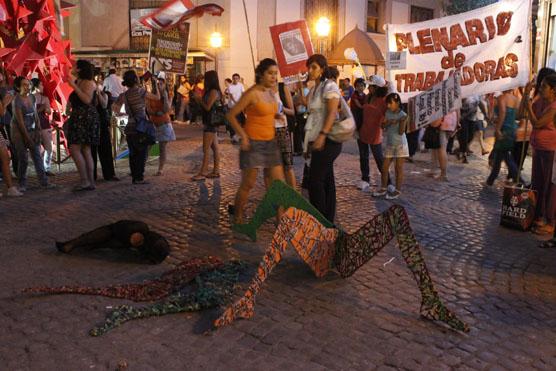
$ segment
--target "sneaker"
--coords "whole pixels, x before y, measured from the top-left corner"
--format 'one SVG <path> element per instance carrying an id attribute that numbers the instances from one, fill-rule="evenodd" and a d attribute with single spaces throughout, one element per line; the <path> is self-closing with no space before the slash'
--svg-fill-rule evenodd
<path id="1" fill-rule="evenodd" d="M 19 192 L 23 193 L 27 191 L 26 187 L 22 186 L 19 186 L 18 189 Z"/>
<path id="2" fill-rule="evenodd" d="M 18 197 L 23 196 L 23 193 L 18 190 L 17 187 L 13 186 L 9 188 L 8 187 L 7 194 L 10 197 Z"/>
<path id="3" fill-rule="evenodd" d="M 390 184 L 389 184 L 387 188 L 387 192 L 390 193 L 392 193 L 396 191 L 396 189 L 394 185 Z"/>
<path id="4" fill-rule="evenodd" d="M 362 180 L 361 180 L 358 185 L 357 188 L 362 191 L 369 191 L 367 190 L 371 187 L 370 186 L 369 182 Z"/>
<path id="5" fill-rule="evenodd" d="M 399 198 L 399 197 L 401 194 L 401 192 L 397 190 L 392 191 L 394 192 L 389 192 L 387 193 L 385 198 L 388 200 L 393 200 Z"/>
<path id="6" fill-rule="evenodd" d="M 383 188 L 380 188 L 372 193 L 372 197 L 381 197 L 387 194 L 387 190 Z"/>

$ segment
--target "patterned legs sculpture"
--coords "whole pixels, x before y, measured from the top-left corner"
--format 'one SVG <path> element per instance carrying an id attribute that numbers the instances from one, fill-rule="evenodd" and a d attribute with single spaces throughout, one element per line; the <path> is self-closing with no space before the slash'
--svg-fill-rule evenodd
<path id="1" fill-rule="evenodd" d="M 269 247 L 250 286 L 241 299 L 225 310 L 221 317 L 215 321 L 215 326 L 220 327 L 230 323 L 237 318 L 251 318 L 254 313 L 255 298 L 271 271 L 281 260 L 283 254 L 288 247 L 293 247 L 299 255 L 310 267 L 318 278 L 335 268 L 344 277 L 349 277 L 359 268 L 373 257 L 396 236 L 402 256 L 412 273 L 421 293 L 422 299 L 420 314 L 426 318 L 444 322 L 454 329 L 466 332 L 470 329 L 443 305 L 434 287 L 418 243 L 411 229 L 407 214 L 401 206 L 394 205 L 381 214 L 374 217 L 353 234 L 348 234 L 338 229 L 325 227 L 317 218 L 305 211 L 290 207 L 283 215 Z M 280 206 L 280 200 L 266 197 L 259 207 L 266 210 Z M 301 195 L 290 188 L 288 201 Z M 286 188 L 280 187 L 282 192 L 287 192 Z"/>

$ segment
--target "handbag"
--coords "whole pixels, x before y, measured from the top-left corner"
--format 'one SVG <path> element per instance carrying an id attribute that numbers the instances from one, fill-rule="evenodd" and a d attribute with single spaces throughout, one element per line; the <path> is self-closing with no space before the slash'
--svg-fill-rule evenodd
<path id="1" fill-rule="evenodd" d="M 156 143 L 156 129 L 153 123 L 145 117 L 141 117 L 137 118 L 131 107 L 128 102 L 127 97 L 127 91 L 124 95 L 125 104 L 128 106 L 132 117 L 135 122 L 135 130 L 139 135 L 141 137 L 140 142 L 145 142 L 149 145 Z"/>
<path id="2" fill-rule="evenodd" d="M 211 108 L 209 120 L 210 125 L 214 127 L 219 127 L 217 126 L 225 125 L 227 121 L 226 116 L 228 112 L 228 107 L 219 99 L 215 101 L 215 102 Z"/>
<path id="3" fill-rule="evenodd" d="M 425 130 L 425 132 L 423 136 L 423 141 L 425 144 L 425 148 L 428 149 L 437 149 L 441 148 L 440 139 L 440 129 L 437 127 L 433 127 L 429 125 Z"/>
<path id="4" fill-rule="evenodd" d="M 332 140 L 340 143 L 348 141 L 354 138 L 354 134 L 356 130 L 356 124 L 353 115 L 344 98 L 340 96 L 340 119 L 335 121 L 327 137 Z"/>
<path id="5" fill-rule="evenodd" d="M 504 189 L 502 204 L 501 217 L 500 224 L 507 227 L 523 231 L 527 231 L 531 226 L 535 217 L 535 212 L 537 201 L 537 192 L 533 190 L 517 186 L 506 186 Z"/>

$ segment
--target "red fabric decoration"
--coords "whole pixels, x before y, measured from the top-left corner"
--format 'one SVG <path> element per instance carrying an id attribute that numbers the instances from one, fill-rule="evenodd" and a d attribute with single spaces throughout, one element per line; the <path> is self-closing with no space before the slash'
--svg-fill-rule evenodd
<path id="1" fill-rule="evenodd" d="M 208 4 L 196 6 L 189 0 L 171 0 L 167 2 L 154 12 L 140 19 L 140 22 L 147 27 L 158 30 L 162 30 L 170 28 L 175 25 L 194 17 L 202 17 L 205 13 L 207 14 L 220 17 L 224 9 L 218 5 L 214 4 Z"/>

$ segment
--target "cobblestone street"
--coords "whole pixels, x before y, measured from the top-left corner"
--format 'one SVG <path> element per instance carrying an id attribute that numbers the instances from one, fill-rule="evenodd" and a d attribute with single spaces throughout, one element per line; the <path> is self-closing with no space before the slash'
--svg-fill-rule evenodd
<path id="1" fill-rule="evenodd" d="M 215 332 L 205 333 L 220 311 L 171 315 L 129 322 L 100 337 L 90 337 L 87 331 L 103 321 L 108 310 L 129 301 L 102 297 L 73 295 L 32 296 L 19 293 L 28 286 L 84 284 L 98 286 L 139 281 L 153 277 L 187 258 L 214 255 L 223 259 L 240 258 L 248 262 L 253 273 L 273 233 L 273 223 L 266 223 L 256 244 L 231 232 L 227 206 L 232 202 L 239 182 L 238 147 L 223 139 L 221 179 L 191 182 L 201 160 L 201 128 L 180 126 L 176 131 L 180 140 L 171 145 L 169 163 L 162 177 L 155 177 L 157 160 L 150 161 L 146 172 L 149 185 L 132 187 L 126 160 L 116 163 L 121 182 L 98 182 L 95 192 L 73 193 L 71 189 L 78 179 L 72 163 L 66 164 L 53 180 L 59 187 L 45 192 L 39 189 L 34 175 L 30 175 L 31 187 L 23 198 L 0 198 L 1 237 L 0 242 L 0 370 L 114 370 L 124 361 L 130 370 L 226 370 L 423 369 L 556 370 L 556 251 L 537 248 L 538 241 L 532 234 L 499 227 L 503 172 L 493 189 L 481 186 L 488 173 L 486 158 L 471 157 L 469 166 L 449 160 L 449 184 L 426 177 L 430 154 L 418 154 L 415 163 L 405 165 L 405 189 L 397 203 L 406 208 L 441 298 L 472 328 L 468 334 L 458 333 L 419 317 L 420 295 L 412 276 L 393 242 L 349 279 L 343 280 L 332 274 L 319 281 L 291 250 L 271 275 L 258 298 L 253 319 L 241 320 Z M 62 255 L 55 249 L 54 240 L 65 240 L 96 227 L 125 218 L 143 220 L 169 239 L 172 247 L 171 257 L 158 266 L 117 262 L 94 255 Z M 392 201 L 377 200 L 355 188 L 360 175 L 356 144 L 348 143 L 336 163 L 339 225 L 351 232 L 388 207 Z M 249 215 L 263 195 L 262 178 L 247 205 Z M 302 174 L 302 159 L 296 156 L 296 175 Z M 377 172 L 371 159 L 372 178 L 377 180 Z"/>

